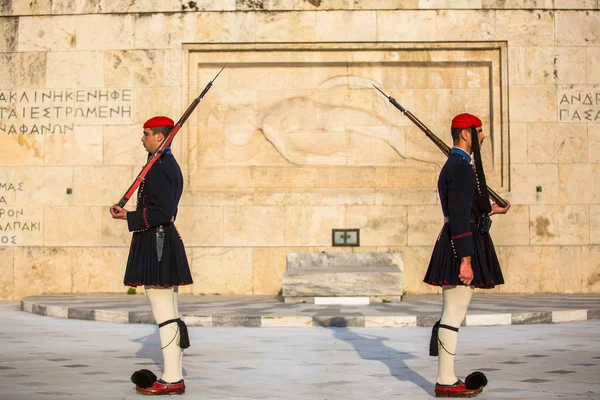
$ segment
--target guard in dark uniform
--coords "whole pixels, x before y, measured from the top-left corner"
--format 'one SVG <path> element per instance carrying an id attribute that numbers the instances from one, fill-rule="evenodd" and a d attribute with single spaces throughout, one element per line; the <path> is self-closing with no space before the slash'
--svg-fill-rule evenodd
<path id="1" fill-rule="evenodd" d="M 184 393 L 185 389 L 182 373 L 182 363 L 183 349 L 189 347 L 189 340 L 185 323 L 179 317 L 177 297 L 178 297 L 178 286 L 192 284 L 193 282 L 183 242 L 174 224 L 177 215 L 178 205 L 183 189 L 183 178 L 181 169 L 168 147 L 150 169 L 138 190 L 136 210 L 129 212 L 114 204 L 110 211 L 113 218 L 126 220 L 130 231 L 134 232 L 131 243 L 124 279 L 125 286 L 144 286 L 156 321 L 159 326 L 159 331 L 164 363 L 163 376 L 159 379 L 149 370 L 136 371 L 132 377 L 137 391 L 143 394 L 157 395 L 177 393 Z M 170 118 L 160 116 L 149 119 L 144 125 L 144 133 L 141 140 L 150 157 L 167 137 L 174 124 Z"/>
<path id="2" fill-rule="evenodd" d="M 489 232 L 491 221 L 489 217 L 494 214 L 505 214 L 510 207 L 510 203 L 504 209 L 495 203 L 490 204 L 480 153 L 480 146 L 485 137 L 480 119 L 470 114 L 459 114 L 452 121 L 451 129 L 454 145 L 439 175 L 438 188 L 444 219 L 444 225 L 437 239 L 424 280 L 428 284 L 443 287 L 443 307 L 441 319 L 433 328 L 429 354 L 438 357 L 438 375 L 435 391 L 437 397 L 473 397 L 479 394 L 488 381 L 480 371 L 467 376 L 464 383 L 455 376 L 454 369 L 454 358 L 456 351 L 459 327 L 464 319 L 475 287 L 488 288 L 505 283 Z M 471 165 L 471 153 L 475 159 Z"/>

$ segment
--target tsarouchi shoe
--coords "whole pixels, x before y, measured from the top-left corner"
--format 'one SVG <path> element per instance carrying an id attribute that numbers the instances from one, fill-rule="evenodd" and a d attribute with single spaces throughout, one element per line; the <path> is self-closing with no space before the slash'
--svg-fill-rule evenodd
<path id="1" fill-rule="evenodd" d="M 435 391 L 436 397 L 450 397 L 465 398 L 474 397 L 481 393 L 483 389 L 483 385 L 475 389 L 468 389 L 463 382 L 459 380 L 455 384 L 451 385 L 444 385 L 436 383 L 435 387 Z"/>
<path id="2" fill-rule="evenodd" d="M 161 379 L 160 378 L 149 387 L 145 387 L 136 386 L 136 391 L 141 394 L 148 395 L 159 395 L 182 394 L 185 392 L 185 388 L 184 379 L 177 382 L 171 383 L 166 382 Z"/>

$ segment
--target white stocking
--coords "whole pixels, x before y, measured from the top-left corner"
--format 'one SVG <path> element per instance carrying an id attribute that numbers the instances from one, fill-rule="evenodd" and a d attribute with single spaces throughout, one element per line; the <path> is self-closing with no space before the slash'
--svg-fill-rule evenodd
<path id="1" fill-rule="evenodd" d="M 466 315 L 467 311 L 474 289 L 468 286 L 443 286 L 443 309 L 440 324 L 449 326 L 459 328 Z M 438 359 L 438 374 L 437 383 L 448 385 L 454 384 L 458 380 L 454 371 L 454 362 L 458 338 L 458 332 L 453 331 L 440 326 L 438 333 L 439 340 L 438 345 L 439 354 Z"/>
<path id="2" fill-rule="evenodd" d="M 180 364 L 180 359 L 182 350 L 179 345 L 179 328 L 177 323 L 171 323 L 159 328 L 159 333 L 163 356 L 164 364 L 162 379 L 167 382 L 176 382 L 182 379 L 182 374 Z M 157 324 L 170 320 L 178 318 L 178 312 L 174 288 L 158 288 L 146 287 L 146 292 L 150 302 L 153 314 Z"/>
<path id="3" fill-rule="evenodd" d="M 178 286 L 174 286 L 174 306 L 176 317 L 174 318 L 180 318 L 178 307 Z M 183 349 L 180 354 L 179 363 L 179 370 L 181 375 L 183 375 Z"/>

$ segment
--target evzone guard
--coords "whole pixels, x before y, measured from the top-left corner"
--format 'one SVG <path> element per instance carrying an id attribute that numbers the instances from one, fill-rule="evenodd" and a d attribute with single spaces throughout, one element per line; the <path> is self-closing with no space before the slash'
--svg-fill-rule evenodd
<path id="1" fill-rule="evenodd" d="M 480 288 L 490 288 L 505 283 L 489 232 L 491 224 L 490 216 L 496 214 L 506 214 L 511 204 L 502 200 L 503 207 L 496 203 L 490 204 L 489 195 L 481 159 L 480 147 L 485 137 L 480 119 L 473 115 L 465 113 L 457 115 L 452 121 L 451 131 L 454 144 L 440 173 L 438 181 L 438 189 L 444 220 L 444 224 L 435 244 L 424 280 L 427 284 L 443 287 L 443 305 L 441 319 L 433 326 L 430 344 L 430 356 L 438 356 L 438 376 L 434 391 L 437 397 L 473 397 L 480 394 L 488 380 L 482 372 L 475 372 L 466 377 L 464 382 L 456 377 L 454 370 L 454 360 L 456 352 L 459 327 L 464 319 L 475 287 Z M 471 164 L 471 153 L 475 163 Z"/>
<path id="2" fill-rule="evenodd" d="M 113 218 L 126 220 L 129 229 L 133 234 L 124 280 L 124 286 L 144 286 L 155 320 L 159 327 L 159 332 L 164 364 L 162 376 L 158 380 L 154 373 L 146 369 L 136 371 L 130 379 L 136 384 L 136 392 L 149 395 L 180 394 L 186 392 L 182 372 L 183 350 L 190 346 L 186 324 L 180 319 L 178 307 L 178 286 L 193 284 L 193 282 L 183 242 L 174 224 L 177 216 L 178 205 L 183 189 L 183 177 L 180 168 L 169 147 L 165 147 L 143 180 L 138 191 L 136 210 L 129 212 L 116 204 L 111 207 L 110 211 Z M 150 157 L 155 154 L 174 126 L 173 120 L 163 116 L 157 116 L 146 121 L 141 140 Z"/>

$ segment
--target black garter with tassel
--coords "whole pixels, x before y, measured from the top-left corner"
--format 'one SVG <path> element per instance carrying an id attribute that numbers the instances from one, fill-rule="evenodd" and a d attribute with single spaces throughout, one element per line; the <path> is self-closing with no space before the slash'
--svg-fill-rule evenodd
<path id="1" fill-rule="evenodd" d="M 183 349 L 190 347 L 190 343 L 189 338 L 187 326 L 184 321 L 179 318 L 173 319 L 165 321 L 159 324 L 159 328 L 171 323 L 176 322 L 178 325 L 180 336 L 179 346 Z"/>

